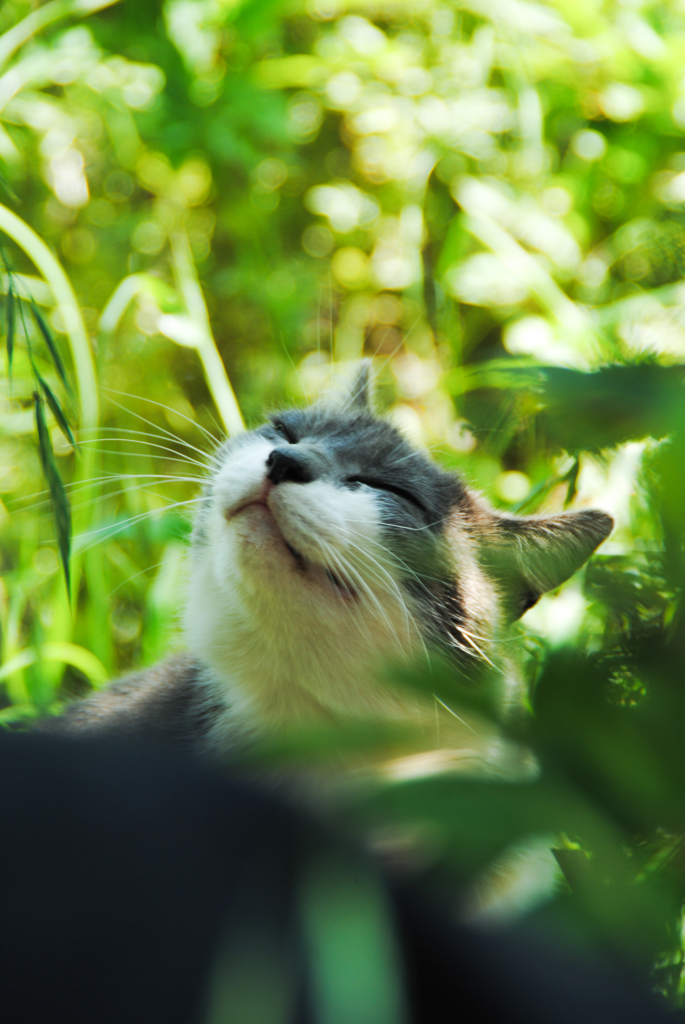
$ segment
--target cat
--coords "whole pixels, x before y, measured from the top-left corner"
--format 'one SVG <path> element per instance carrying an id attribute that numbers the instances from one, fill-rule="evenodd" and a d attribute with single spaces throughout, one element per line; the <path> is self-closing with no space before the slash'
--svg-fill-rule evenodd
<path id="1" fill-rule="evenodd" d="M 430 699 L 394 686 L 380 670 L 382 664 L 405 662 L 436 648 L 467 676 L 474 664 L 496 665 L 502 680 L 502 700 L 516 700 L 517 672 L 497 641 L 510 623 L 575 572 L 610 533 L 614 522 L 605 512 L 588 510 L 545 516 L 517 516 L 495 511 L 455 474 L 445 471 L 372 410 L 370 368 L 363 363 L 346 398 L 336 406 L 321 404 L 279 412 L 258 428 L 225 441 L 216 452 L 193 529 L 185 621 L 186 652 L 124 678 L 97 694 L 70 706 L 57 724 L 69 730 L 139 731 L 183 742 L 215 755 L 297 727 L 355 721 L 375 721 L 416 726 L 422 737 L 410 750 L 443 750 L 448 760 L 494 758 L 496 735 Z"/>

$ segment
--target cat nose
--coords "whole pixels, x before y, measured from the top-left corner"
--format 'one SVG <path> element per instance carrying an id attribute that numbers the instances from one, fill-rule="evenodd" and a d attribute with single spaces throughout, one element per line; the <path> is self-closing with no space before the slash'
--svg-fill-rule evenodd
<path id="1" fill-rule="evenodd" d="M 313 475 L 302 454 L 287 450 L 278 448 L 271 451 L 266 461 L 267 471 L 267 478 L 275 485 L 284 482 L 307 483 L 313 479 Z"/>

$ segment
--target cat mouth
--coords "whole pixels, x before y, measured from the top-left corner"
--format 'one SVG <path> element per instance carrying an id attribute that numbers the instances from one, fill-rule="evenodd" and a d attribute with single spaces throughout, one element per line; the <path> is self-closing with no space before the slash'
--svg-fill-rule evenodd
<path id="1" fill-rule="evenodd" d="M 342 579 L 340 575 L 324 565 L 309 560 L 286 539 L 277 518 L 265 500 L 252 500 L 240 506 L 231 512 L 230 519 L 249 508 L 257 506 L 261 507 L 270 514 L 277 526 L 284 545 L 291 556 L 298 570 L 308 576 L 312 577 L 325 586 L 332 589 L 336 595 L 346 601 L 352 601 L 358 598 L 357 592 Z"/>
<path id="2" fill-rule="evenodd" d="M 285 546 L 291 554 L 296 563 L 298 567 L 304 570 L 306 567 L 304 556 L 298 551 L 284 538 L 284 542 Z"/>
<path id="3" fill-rule="evenodd" d="M 285 546 L 292 556 L 299 570 L 319 578 L 321 582 L 325 581 L 326 585 L 332 587 L 336 594 L 344 600 L 348 601 L 357 600 L 357 593 L 334 572 L 330 568 L 311 562 L 306 558 L 283 537 Z"/>

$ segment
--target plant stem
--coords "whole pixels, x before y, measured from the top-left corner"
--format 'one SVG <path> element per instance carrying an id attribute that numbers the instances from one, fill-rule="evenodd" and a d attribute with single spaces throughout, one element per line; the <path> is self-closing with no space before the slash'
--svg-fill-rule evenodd
<path id="1" fill-rule="evenodd" d="M 118 0 L 52 0 L 29 14 L 0 37 L 0 68 L 6 63 L 15 52 L 37 32 L 48 25 L 70 15 L 86 15 L 115 3 Z"/>
<path id="2" fill-rule="evenodd" d="M 182 296 L 189 316 L 197 328 L 199 337 L 196 346 L 201 360 L 206 381 L 227 432 L 231 436 L 241 432 L 246 428 L 233 390 L 212 334 L 208 313 L 185 231 L 177 230 L 170 235 L 170 240 L 179 290 Z"/>

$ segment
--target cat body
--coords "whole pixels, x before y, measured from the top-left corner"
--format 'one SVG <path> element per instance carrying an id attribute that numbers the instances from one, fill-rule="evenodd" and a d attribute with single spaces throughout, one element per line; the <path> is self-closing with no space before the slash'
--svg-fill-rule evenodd
<path id="1" fill-rule="evenodd" d="M 467 675 L 474 665 L 491 663 L 500 674 L 502 703 L 516 701 L 517 674 L 498 641 L 509 623 L 575 571 L 610 532 L 613 521 L 601 511 L 585 511 L 546 517 L 517 517 L 496 513 L 455 475 L 444 471 L 370 410 L 368 368 L 363 366 L 346 403 L 334 409 L 322 405 L 282 412 L 261 427 L 225 442 L 217 452 L 193 531 L 185 621 L 186 653 L 125 678 L 95 696 L 72 706 L 61 720 L 66 728 L 134 730 L 174 737 L 215 755 L 291 728 L 365 720 L 414 725 L 422 737 L 415 749 L 447 748 L 458 757 L 492 758 L 498 742 L 492 732 L 430 699 L 391 685 L 382 665 L 410 661 L 437 647 Z"/>

